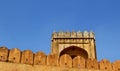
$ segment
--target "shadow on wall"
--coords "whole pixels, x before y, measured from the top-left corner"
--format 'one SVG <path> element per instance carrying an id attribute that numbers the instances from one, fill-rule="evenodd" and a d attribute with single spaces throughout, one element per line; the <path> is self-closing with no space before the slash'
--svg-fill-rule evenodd
<path id="1" fill-rule="evenodd" d="M 81 56 L 77 56 L 72 59 L 70 55 L 66 54 L 64 54 L 59 57 L 59 56 L 55 54 L 51 54 L 47 55 L 46 54 L 42 52 L 38 52 L 34 53 L 30 50 L 26 50 L 21 52 L 18 48 L 14 48 L 10 50 L 8 48 L 4 47 L 0 47 L 0 61 L 6 62 L 19 63 L 34 65 L 47 65 L 52 66 L 65 67 L 72 68 L 87 69 L 103 70 L 115 70 L 120 71 L 120 60 L 118 60 L 112 63 L 108 60 L 104 59 L 98 62 L 96 59 L 86 59 Z"/>
<path id="2" fill-rule="evenodd" d="M 87 51 L 83 49 L 76 46 L 71 46 L 67 48 L 66 48 L 61 51 L 60 56 L 65 55 L 63 54 L 67 54 L 71 56 L 72 58 L 72 59 L 77 56 L 81 56 L 85 58 L 86 59 L 88 59 L 88 55 Z"/>

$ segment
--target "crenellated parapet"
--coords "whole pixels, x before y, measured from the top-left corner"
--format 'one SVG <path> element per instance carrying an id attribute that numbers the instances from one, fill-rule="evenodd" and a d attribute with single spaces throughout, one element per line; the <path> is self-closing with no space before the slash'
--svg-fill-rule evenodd
<path id="1" fill-rule="evenodd" d="M 113 70 L 120 71 L 120 60 L 117 60 L 112 63 Z"/>
<path id="2" fill-rule="evenodd" d="M 120 60 L 118 60 L 112 63 L 109 60 L 105 59 L 102 60 L 100 61 L 95 60 L 97 59 L 91 58 L 86 59 L 80 56 L 79 55 L 73 58 L 71 58 L 71 56 L 67 54 L 65 54 L 61 56 L 59 56 L 55 54 L 49 54 L 47 55 L 43 52 L 38 52 L 34 53 L 30 50 L 26 50 L 22 51 L 17 48 L 9 49 L 6 47 L 0 47 L 0 61 L 3 62 L 22 64 L 27 64 L 32 66 L 36 65 L 51 66 L 55 67 L 70 68 L 86 69 L 90 70 L 91 69 L 97 70 L 112 71 L 120 71 Z"/>
<path id="3" fill-rule="evenodd" d="M 11 62 L 20 63 L 21 56 L 21 52 L 18 48 L 14 48 L 10 50 L 9 53 L 8 61 Z"/>
<path id="4" fill-rule="evenodd" d="M 60 31 L 62 32 L 53 32 L 52 37 L 53 38 L 95 38 L 95 36 L 93 32 L 92 31 L 88 32 L 89 31 L 80 32 L 82 31 L 74 32 L 75 31 L 71 32 L 64 32 Z"/>
<path id="5" fill-rule="evenodd" d="M 41 52 L 36 52 L 34 55 L 34 64 L 37 65 L 46 65 L 46 56 L 47 58 L 46 54 L 40 51 Z"/>
<path id="6" fill-rule="evenodd" d="M 0 61 L 7 61 L 8 60 L 8 56 L 9 54 L 8 53 L 9 51 L 7 47 L 3 46 L 1 47 L 0 48 Z"/>
<path id="7" fill-rule="evenodd" d="M 34 56 L 32 55 L 34 55 L 32 51 L 30 50 L 25 50 L 22 52 L 21 63 L 29 64 L 33 64 L 33 62 Z"/>

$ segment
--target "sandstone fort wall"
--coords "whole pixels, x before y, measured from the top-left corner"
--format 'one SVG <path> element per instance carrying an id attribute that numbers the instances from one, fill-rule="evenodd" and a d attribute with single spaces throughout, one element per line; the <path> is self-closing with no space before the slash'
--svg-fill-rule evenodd
<path id="1" fill-rule="evenodd" d="M 47 55 L 46 54 L 42 52 L 38 52 L 34 53 L 30 50 L 26 50 L 22 51 L 17 48 L 14 48 L 9 50 L 8 48 L 4 47 L 0 47 L 0 66 L 4 65 L 4 63 L 11 66 L 11 62 L 13 65 L 13 66 L 17 64 L 19 65 L 15 67 L 18 67 L 20 64 L 22 68 L 23 67 L 23 68 L 28 65 L 28 69 L 30 66 L 31 68 L 35 67 L 39 69 L 39 67 L 44 66 L 41 68 L 44 69 L 44 67 L 49 67 L 47 68 L 52 67 L 54 67 L 59 70 L 56 70 L 59 71 L 63 71 L 58 69 L 60 68 L 57 67 L 61 67 L 61 69 L 63 68 L 67 68 L 71 69 L 71 71 L 75 71 L 73 70 L 72 69 L 74 69 L 76 69 L 76 70 L 77 71 L 77 69 L 83 69 L 85 70 L 83 71 L 86 71 L 86 69 L 93 71 L 93 70 L 98 71 L 96 70 L 100 71 L 99 70 L 103 71 L 101 70 L 110 71 L 120 71 L 120 60 L 118 60 L 114 62 L 111 63 L 109 60 L 105 59 L 104 59 L 100 61 L 95 60 L 97 59 L 87 58 L 89 59 L 84 59 L 84 58 L 79 56 L 75 57 L 72 60 L 71 56 L 70 56 L 67 54 L 65 54 L 59 57 L 59 56 L 55 54 L 51 54 Z M 14 70 L 17 71 L 26 71 L 24 70 Z M 51 68 L 49 68 L 51 69 L 47 71 L 52 71 Z M 33 71 L 38 71 L 36 70 L 30 70 Z M 64 71 L 65 71 L 69 71 L 69 70 L 64 70 Z M 10 66 L 9 68 L 11 69 Z M 44 71 L 46 70 L 41 70 Z M 22 66 L 23 64 L 24 66 Z M 36 67 L 37 65 L 38 67 Z M 0 69 L 2 69 L 1 67 Z M 4 71 L 3 69 L 2 71 Z M 28 71 L 30 71 L 29 69 Z"/>

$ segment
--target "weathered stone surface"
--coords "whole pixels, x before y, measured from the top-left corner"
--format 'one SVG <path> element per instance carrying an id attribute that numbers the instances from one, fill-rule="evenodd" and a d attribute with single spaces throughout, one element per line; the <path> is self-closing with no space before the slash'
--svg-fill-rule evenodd
<path id="1" fill-rule="evenodd" d="M 22 52 L 21 64 L 22 63 L 27 64 L 33 64 L 33 52 L 30 50 L 26 50 Z"/>
<path id="2" fill-rule="evenodd" d="M 83 35 L 84 35 L 85 38 L 88 38 L 89 36 L 89 32 L 88 31 L 84 31 Z"/>
<path id="3" fill-rule="evenodd" d="M 77 33 L 77 37 L 80 38 L 84 37 L 83 36 L 83 35 L 81 31 L 78 31 Z"/>
<path id="4" fill-rule="evenodd" d="M 0 61 L 7 61 L 8 59 L 8 55 L 9 51 L 8 48 L 5 47 L 5 46 L 1 46 L 3 47 L 0 47 Z"/>
<path id="5" fill-rule="evenodd" d="M 91 31 L 90 34 L 90 38 L 95 38 L 94 32 Z"/>
<path id="6" fill-rule="evenodd" d="M 47 57 L 47 65 L 52 66 L 57 66 L 58 64 L 58 56 L 55 54 L 49 54 Z"/>
<path id="7" fill-rule="evenodd" d="M 83 57 L 79 56 L 78 56 L 74 58 L 73 61 L 73 67 L 76 68 L 85 69 L 85 59 Z"/>
<path id="8" fill-rule="evenodd" d="M 47 66 L 41 65 L 30 65 L 24 64 L 12 63 L 4 62 L 0 62 L 0 71 L 116 71 L 114 70 L 99 70 L 89 69 L 85 69 L 71 68 L 58 67 L 50 66 L 45 65 Z"/>
<path id="9" fill-rule="evenodd" d="M 64 54 L 69 54 L 72 58 L 79 55 L 85 57 L 87 58 L 85 59 L 89 58 L 93 58 L 97 59 L 96 52 L 96 48 L 95 37 L 94 39 L 95 36 L 93 32 L 90 32 L 86 31 L 82 32 L 78 31 L 80 32 L 76 32 L 72 31 L 74 32 L 54 32 L 52 36 L 52 40 L 51 47 L 52 51 L 51 49 L 51 54 L 56 54 L 61 56 L 61 52 L 63 54 L 64 51 Z M 84 52 L 86 53 L 81 52 L 81 50 L 75 50 L 74 49 L 70 52 L 68 49 L 65 53 L 64 50 L 71 47 L 74 46 L 75 48 L 76 49 L 76 47 L 80 48 L 86 51 Z"/>
<path id="10" fill-rule="evenodd" d="M 65 54 L 61 56 L 60 59 L 60 63 L 59 61 L 60 67 L 72 67 L 72 60 L 71 56 L 67 55 L 69 54 Z"/>
<path id="11" fill-rule="evenodd" d="M 8 61 L 11 62 L 20 63 L 21 56 L 21 52 L 18 48 L 14 48 L 10 50 L 9 55 Z"/>
<path id="12" fill-rule="evenodd" d="M 47 60 L 46 61 L 46 57 L 45 53 L 41 52 L 37 52 L 36 54 L 35 52 L 34 60 L 34 64 L 37 65 L 45 65 Z"/>
<path id="13" fill-rule="evenodd" d="M 99 69 L 99 64 L 97 60 L 98 59 L 93 59 L 93 69 L 97 69 L 95 70 Z"/>
<path id="14" fill-rule="evenodd" d="M 98 67 L 98 63 L 96 59 L 94 59 L 90 58 L 86 60 L 86 68 L 89 69 L 100 69 Z"/>
<path id="15" fill-rule="evenodd" d="M 112 70 L 112 66 L 109 60 L 104 59 L 100 61 L 99 64 L 100 70 Z"/>
<path id="16" fill-rule="evenodd" d="M 113 69 L 113 70 L 120 71 L 120 60 L 118 60 L 112 63 Z"/>
<path id="17" fill-rule="evenodd" d="M 71 37 L 77 37 L 77 33 L 73 31 L 72 33 L 71 31 Z"/>

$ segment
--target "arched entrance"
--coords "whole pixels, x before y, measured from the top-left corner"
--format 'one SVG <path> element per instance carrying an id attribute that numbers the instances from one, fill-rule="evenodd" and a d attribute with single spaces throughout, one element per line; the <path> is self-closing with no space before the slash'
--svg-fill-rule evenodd
<path id="1" fill-rule="evenodd" d="M 64 54 L 69 54 L 72 58 L 72 59 L 77 56 L 81 56 L 86 59 L 88 58 L 88 53 L 83 49 L 79 47 L 75 46 L 71 46 L 66 48 L 60 52 L 60 56 L 62 56 Z"/>

